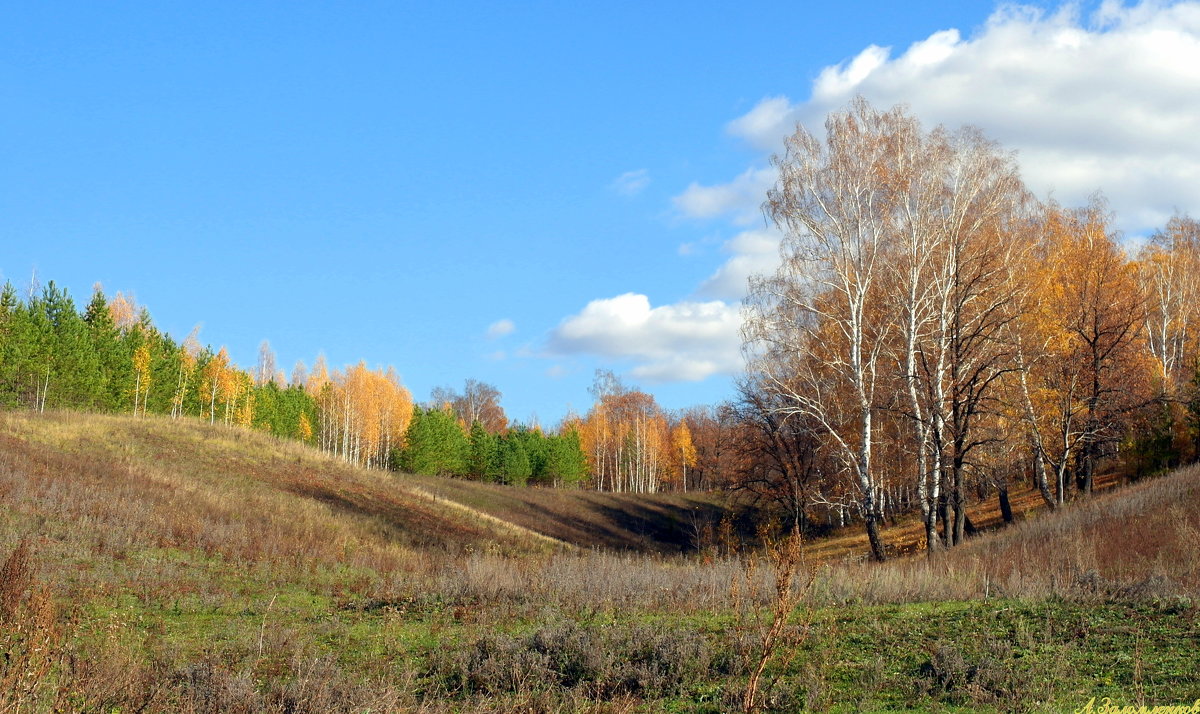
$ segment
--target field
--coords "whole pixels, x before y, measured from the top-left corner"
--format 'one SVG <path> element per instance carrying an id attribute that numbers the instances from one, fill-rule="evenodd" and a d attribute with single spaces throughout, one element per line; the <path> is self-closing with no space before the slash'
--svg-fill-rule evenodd
<path id="1" fill-rule="evenodd" d="M 761 669 L 754 705 L 763 711 L 1069 711 L 1105 697 L 1124 704 L 1188 703 L 1200 697 L 1200 469 L 1118 489 L 1054 515 L 1030 511 L 1022 522 L 934 558 L 897 559 L 881 566 L 822 556 L 819 542 L 801 563 L 792 563 L 784 546 L 730 558 L 702 545 L 701 527 L 722 517 L 728 504 L 713 495 L 678 494 L 652 498 L 516 489 L 357 470 L 299 445 L 240 430 L 165 419 L 12 412 L 0 414 L 0 635 L 7 656 L 0 665 L 0 711 L 194 712 L 461 711 L 727 711 L 742 708 L 748 683 Z"/>

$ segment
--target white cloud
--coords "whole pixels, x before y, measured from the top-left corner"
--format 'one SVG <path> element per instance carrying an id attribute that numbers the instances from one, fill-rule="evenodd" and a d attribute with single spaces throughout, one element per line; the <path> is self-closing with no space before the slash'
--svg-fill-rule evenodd
<path id="1" fill-rule="evenodd" d="M 750 168 L 729 183 L 710 186 L 704 186 L 694 182 L 681 194 L 672 199 L 677 210 L 687 218 L 707 219 L 728 215 L 736 224 L 743 225 L 762 219 L 760 207 L 766 197 L 767 190 L 773 185 L 776 175 L 774 168 Z"/>
<path id="2" fill-rule="evenodd" d="M 927 125 L 976 125 L 1006 148 L 1017 150 L 1025 181 L 1042 197 L 1052 192 L 1061 203 L 1082 204 L 1093 191 L 1102 190 L 1109 199 L 1122 227 L 1139 231 L 1161 223 L 1176 209 L 1200 212 L 1200 68 L 1200 2 L 1165 3 L 1145 2 L 1131 7 L 1106 1 L 1092 15 L 1082 17 L 1073 4 L 1053 13 L 1011 4 L 996 11 L 979 31 L 966 39 L 956 30 L 937 31 L 894 57 L 891 49 L 869 46 L 849 61 L 825 68 L 813 83 L 809 99 L 791 104 L 781 96 L 768 97 L 726 129 L 764 150 L 777 150 L 798 121 L 817 131 L 828 113 L 842 108 L 857 93 L 881 107 L 905 102 Z"/>
<path id="3" fill-rule="evenodd" d="M 645 168 L 626 172 L 617 177 L 610 185 L 613 190 L 622 195 L 627 196 L 632 196 L 637 194 L 644 190 L 651 182 L 648 171 Z"/>
<path id="4" fill-rule="evenodd" d="M 696 294 L 703 297 L 731 300 L 739 300 L 747 295 L 749 278 L 752 274 L 773 273 L 780 264 L 780 236 L 773 229 L 742 231 L 722 246 L 722 251 L 732 255 L 719 269 L 703 282 Z"/>
<path id="5" fill-rule="evenodd" d="M 796 119 L 791 102 L 784 95 L 761 100 L 751 111 L 727 124 L 726 131 L 731 135 L 742 138 L 758 148 L 771 150 L 775 149 L 784 136 L 793 129 Z"/>
<path id="6" fill-rule="evenodd" d="M 516 329 L 515 323 L 511 319 L 505 318 L 492 323 L 487 329 L 486 336 L 490 341 L 513 333 Z"/>
<path id="7" fill-rule="evenodd" d="M 739 308 L 721 301 L 701 302 L 684 302 L 652 308 L 646 295 L 628 293 L 620 296 L 592 301 L 579 313 L 565 319 L 551 334 L 548 346 L 551 353 L 567 355 L 584 353 L 614 359 L 634 361 L 633 376 L 652 381 L 698 381 L 717 373 L 732 374 L 741 368 Z"/>
<path id="8" fill-rule="evenodd" d="M 629 371 L 633 377 L 655 383 L 690 381 L 701 381 L 717 373 L 731 374 L 741 368 L 740 358 L 736 367 L 732 368 L 719 361 L 683 356 L 673 355 L 667 358 L 638 365 Z"/>
<path id="9" fill-rule="evenodd" d="M 833 97 L 841 96 L 847 93 L 853 93 L 855 87 L 888 61 L 889 49 L 870 45 L 847 63 L 834 67 L 828 67 L 822 71 L 813 88 L 814 97 L 828 96 Z"/>

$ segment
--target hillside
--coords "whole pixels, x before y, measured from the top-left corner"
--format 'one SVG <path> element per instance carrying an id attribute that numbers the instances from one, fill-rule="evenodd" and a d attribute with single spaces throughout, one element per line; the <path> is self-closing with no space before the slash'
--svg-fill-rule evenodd
<path id="1" fill-rule="evenodd" d="M 118 533 L 136 523 L 136 537 L 160 547 L 183 546 L 192 535 L 202 548 L 225 548 L 227 556 L 245 557 L 274 537 L 283 541 L 320 532 L 323 544 L 353 541 L 357 549 L 482 549 L 515 552 L 539 552 L 561 546 L 666 554 L 694 551 L 700 542 L 710 542 L 721 518 L 735 517 L 740 533 L 752 532 L 753 507 L 720 493 L 615 494 L 581 490 L 517 488 L 458 479 L 387 473 L 356 468 L 300 444 L 256 432 L 211 425 L 193 419 L 141 418 L 62 412 L 42 414 L 20 411 L 0 413 L 0 466 L 0 494 L 5 494 L 10 511 L 4 519 L 34 518 L 50 522 L 88 513 L 96 525 L 118 525 Z M 868 548 L 860 526 L 851 526 L 807 545 L 808 558 L 823 562 L 861 559 Z M 920 523 L 911 518 L 884 526 L 884 539 L 896 553 L 919 553 Z M 1019 520 L 1036 520 L 1046 509 L 1035 489 L 1026 487 L 1011 494 Z M 988 501 L 970 508 L 971 519 L 985 529 L 1000 526 L 995 503 Z M 164 525 L 185 512 L 191 531 L 174 524 L 166 534 L 146 524 Z M 41 478 L 17 479 L 12 464 L 23 463 Z M 245 545 L 230 551 L 228 530 L 240 531 Z M 1117 484 L 1111 473 L 1100 477 L 1097 487 L 1105 491 Z M 46 490 L 57 493 L 53 506 L 43 498 Z M 101 503 L 113 509 L 100 518 Z"/>
<path id="2" fill-rule="evenodd" d="M 668 553 L 692 549 L 701 528 L 717 523 L 725 512 L 720 498 L 702 494 L 633 495 L 545 489 L 519 489 L 459 480 L 386 473 L 355 468 L 295 442 L 190 419 L 141 418 L 61 412 L 38 414 L 24 411 L 0 413 L 0 464 L 6 464 L 0 479 L 12 512 L 4 517 L 70 521 L 89 513 L 104 530 L 126 531 L 131 544 L 181 548 L 194 538 L 201 547 L 222 548 L 228 557 L 246 557 L 266 539 L 308 540 L 318 533 L 321 543 L 348 543 L 365 549 L 488 548 L 518 552 L 539 551 L 564 545 Z M 240 532 L 235 548 L 211 534 L 228 529 Z M 170 523 L 181 518 L 195 524 L 186 533 Z M 18 478 L 17 463 L 39 478 Z M 45 497 L 51 490 L 59 496 L 52 504 Z M 108 504 L 112 510 L 100 516 L 100 504 Z M 288 550 L 291 546 L 281 542 L 270 547 Z"/>
<path id="3" fill-rule="evenodd" d="M 353 468 L 302 445 L 245 430 L 214 426 L 190 419 L 174 421 L 161 417 L 141 418 L 74 413 L 0 413 L 0 489 L 7 505 L 3 517 L 8 532 L 19 532 L 33 523 L 54 533 L 54 539 L 74 546 L 138 548 L 197 548 L 232 558 L 254 560 L 261 554 L 313 557 L 338 563 L 348 552 L 359 558 L 387 558 L 416 549 L 485 546 L 502 550 L 533 551 L 556 547 L 557 543 L 527 530 L 437 501 L 426 493 L 398 484 L 392 475 Z"/>
<path id="4" fill-rule="evenodd" d="M 662 554 L 694 552 L 726 516 L 733 518 L 741 532 L 752 533 L 753 509 L 730 495 L 709 493 L 673 493 L 637 494 L 541 488 L 515 488 L 466 480 L 404 475 L 397 475 L 401 484 L 453 501 L 519 526 L 577 546 Z"/>
<path id="5" fill-rule="evenodd" d="M 868 539 L 862 524 L 855 524 L 836 530 L 809 544 L 808 553 L 810 558 L 824 562 L 865 559 L 869 551 Z M 924 525 L 917 514 L 913 513 L 885 523 L 880 532 L 890 556 L 919 555 L 925 553 L 925 538 Z M 1048 512 L 1048 507 L 1036 487 L 1029 483 L 1013 485 L 1009 495 L 1015 523 L 1037 518 Z M 996 495 L 992 495 L 986 499 L 967 506 L 969 521 L 982 533 L 1005 530 Z M 1121 486 L 1122 478 L 1114 469 L 1106 469 L 1097 474 L 1093 490 L 1099 494 Z"/>
<path id="6" fill-rule="evenodd" d="M 863 566 L 861 536 L 848 532 L 810 545 L 811 561 L 826 563 L 827 593 L 833 601 L 866 599 L 905 602 L 952 599 L 959 600 L 1002 596 L 1026 598 L 1081 597 L 1088 599 L 1131 596 L 1195 598 L 1200 595 L 1200 465 L 1192 465 L 1163 476 L 1120 487 L 1114 483 L 1093 498 L 1072 502 L 1053 513 L 1032 498 L 1018 523 L 970 538 L 964 545 L 932 557 L 895 558 L 881 566 Z M 901 542 L 917 528 L 907 521 L 888 530 L 887 535 Z"/>
<path id="7" fill-rule="evenodd" d="M 760 614 L 776 592 L 771 558 L 688 558 L 631 552 L 630 547 L 666 551 L 715 504 L 692 494 L 655 498 L 513 489 L 357 470 L 306 448 L 249 431 L 167 419 L 0 412 L 0 702 L 0 711 L 298 712 L 725 711 L 735 708 L 756 650 L 747 648 L 771 623 Z M 789 657 L 773 660 L 769 711 L 949 710 L 1074 709 L 1091 696 L 1157 703 L 1188 701 L 1198 691 L 1195 598 L 1200 589 L 1200 469 L 1191 469 L 1037 516 L 935 558 L 897 559 L 882 566 L 834 559 L 818 566 L 783 641 Z M 580 543 L 615 546 L 616 550 L 571 547 L 521 524 Z M 647 506 L 629 516 L 634 497 Z"/>
<path id="8" fill-rule="evenodd" d="M 193 419 L 140 418 L 63 412 L 42 413 L 0 412 L 0 492 L 8 506 L 2 517 L 15 536 L 21 523 L 59 524 L 67 541 L 73 537 L 68 522 L 87 521 L 91 539 L 99 529 L 138 547 L 199 547 L 246 559 L 263 547 L 308 556 L 337 543 L 342 549 L 327 556 L 336 563 L 347 547 L 363 552 L 481 549 L 518 553 L 575 547 L 664 554 L 694 551 L 724 517 L 737 517 L 739 532 L 751 532 L 752 508 L 725 495 L 702 493 L 616 494 L 590 491 L 508 487 L 465 480 L 389 473 L 356 468 L 300 444 L 251 431 L 207 424 Z M 828 562 L 861 559 L 867 551 L 862 527 L 851 526 L 807 545 L 809 560 Z M 884 539 L 897 553 L 919 553 L 920 523 L 910 518 L 883 528 Z M 1018 520 L 1036 522 L 1048 515 L 1036 491 L 1028 487 L 1011 494 Z M 995 503 L 986 501 L 971 508 L 971 520 L 992 531 L 1000 526 Z M 1099 478 L 1097 488 L 1108 491 L 1117 484 L 1111 473 Z M 1033 527 L 1018 523 L 1018 529 L 1000 529 L 1000 541 Z M 1179 505 L 1159 504 L 1151 513 L 1178 512 Z M 1189 489 L 1186 470 L 1169 481 Z M 1124 490 L 1115 500 L 1101 497 L 1087 507 L 1123 500 Z"/>

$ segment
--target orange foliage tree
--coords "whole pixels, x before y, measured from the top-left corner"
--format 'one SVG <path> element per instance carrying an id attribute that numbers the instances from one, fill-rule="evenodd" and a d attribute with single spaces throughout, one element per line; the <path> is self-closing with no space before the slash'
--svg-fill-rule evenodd
<path id="1" fill-rule="evenodd" d="M 1068 496 L 1068 477 L 1074 470 L 1080 491 L 1091 492 L 1097 457 L 1120 438 L 1127 416 L 1154 398 L 1148 380 L 1150 368 L 1144 334 L 1145 301 L 1133 269 L 1109 226 L 1109 219 L 1101 203 L 1095 202 L 1083 209 L 1067 210 L 1055 205 L 1046 206 L 1039 237 L 1041 242 L 1029 271 L 1032 284 L 1027 308 L 1023 313 L 1016 333 L 1020 371 L 1016 382 L 1027 434 L 1034 451 L 1034 478 L 1045 500 L 1052 507 L 1062 504 Z M 1047 471 L 1054 481 L 1047 484 Z"/>
<path id="2" fill-rule="evenodd" d="M 370 370 L 364 362 L 330 373 L 322 356 L 317 359 L 309 374 L 306 389 L 317 402 L 320 413 L 319 445 L 326 450 L 356 464 L 372 467 L 387 467 L 393 448 L 402 447 L 404 434 L 412 417 L 412 398 L 393 368 Z"/>
<path id="3" fill-rule="evenodd" d="M 627 388 L 611 372 L 599 371 L 592 391 L 597 401 L 580 425 L 580 438 L 597 488 L 603 490 L 654 493 L 662 487 L 664 474 L 669 472 L 671 443 L 666 417 L 652 396 L 644 392 Z"/>

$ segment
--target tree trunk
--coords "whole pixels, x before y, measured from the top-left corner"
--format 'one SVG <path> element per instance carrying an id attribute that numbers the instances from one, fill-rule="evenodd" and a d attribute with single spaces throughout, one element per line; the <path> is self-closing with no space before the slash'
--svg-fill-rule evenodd
<path id="1" fill-rule="evenodd" d="M 1090 495 L 1093 490 L 1095 465 L 1096 459 L 1096 444 L 1090 440 L 1085 443 L 1083 451 L 1083 462 L 1081 472 L 1079 479 L 1079 490 L 1085 494 Z"/>
<path id="2" fill-rule="evenodd" d="M 1015 521 L 1009 497 L 1008 487 L 1005 485 L 998 487 L 999 501 L 999 506 L 1004 524 L 1011 524 Z"/>
<path id="3" fill-rule="evenodd" d="M 958 545 L 964 541 L 966 520 L 966 507 L 963 489 L 962 468 L 956 464 L 954 468 L 952 502 L 954 518 L 954 544 Z"/>
<path id="4" fill-rule="evenodd" d="M 941 521 L 942 527 L 941 536 L 943 545 L 948 548 L 952 547 L 955 543 L 953 538 L 954 532 L 951 523 L 949 504 L 949 499 L 946 490 L 943 490 L 939 497 L 937 517 Z"/>
<path id="5" fill-rule="evenodd" d="M 871 558 L 877 562 L 883 562 L 887 559 L 880 533 L 876 515 L 871 513 L 866 513 L 864 519 L 871 550 Z"/>
<path id="6" fill-rule="evenodd" d="M 1033 475 L 1035 483 L 1043 499 L 1047 505 L 1052 511 L 1056 509 L 1058 505 L 1056 500 L 1050 490 L 1046 476 L 1045 459 L 1040 449 L 1034 444 L 1033 451 Z"/>
<path id="7" fill-rule="evenodd" d="M 1056 473 L 1056 491 L 1055 495 L 1058 504 L 1061 505 L 1065 504 L 1069 478 L 1068 471 L 1068 464 L 1065 456 L 1061 463 L 1056 465 L 1055 469 Z"/>
<path id="8" fill-rule="evenodd" d="M 936 508 L 930 508 L 927 514 L 923 514 L 927 544 L 927 554 L 931 555 L 935 552 L 941 549 L 941 543 L 937 529 L 937 512 Z"/>
<path id="9" fill-rule="evenodd" d="M 979 530 L 965 513 L 965 508 L 963 512 L 964 532 L 964 536 L 969 536 L 973 537 L 979 534 Z"/>

